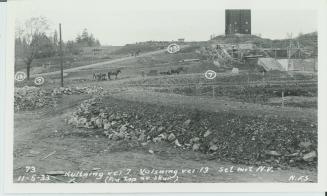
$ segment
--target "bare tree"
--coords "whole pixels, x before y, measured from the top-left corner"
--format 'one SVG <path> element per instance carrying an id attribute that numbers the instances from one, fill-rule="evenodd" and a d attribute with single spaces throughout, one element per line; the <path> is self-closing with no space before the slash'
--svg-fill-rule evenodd
<path id="1" fill-rule="evenodd" d="M 27 77 L 28 81 L 30 78 L 30 73 L 31 65 L 37 54 L 41 52 L 40 49 L 42 44 L 42 40 L 46 37 L 46 34 L 49 29 L 49 25 L 48 20 L 44 17 L 33 17 L 28 20 L 22 25 L 17 27 L 16 30 L 16 42 L 19 42 L 19 54 L 23 60 L 26 65 L 26 69 Z"/>

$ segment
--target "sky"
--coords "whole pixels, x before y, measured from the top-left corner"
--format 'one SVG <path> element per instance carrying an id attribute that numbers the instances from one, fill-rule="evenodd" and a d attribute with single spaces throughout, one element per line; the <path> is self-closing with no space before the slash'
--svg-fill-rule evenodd
<path id="1" fill-rule="evenodd" d="M 13 12 L 17 25 L 32 17 L 45 16 L 50 22 L 52 29 L 58 28 L 58 23 L 62 24 L 63 37 L 64 41 L 72 40 L 86 28 L 100 41 L 102 45 L 121 45 L 143 41 L 156 40 L 162 40 L 169 41 L 184 37 L 186 41 L 201 41 L 208 40 L 212 34 L 219 35 L 224 34 L 225 22 L 225 8 L 238 8 L 251 9 L 252 25 L 252 34 L 260 34 L 263 38 L 280 39 L 286 38 L 287 33 L 291 33 L 295 36 L 301 33 L 309 33 L 317 30 L 317 11 L 298 0 L 296 4 L 278 4 L 278 1 L 283 2 L 282 0 L 274 0 L 275 4 L 269 4 L 268 1 L 261 0 L 266 3 L 256 3 L 256 0 L 240 1 L 234 0 L 230 1 L 196 0 L 116 0 L 43 0 L 8 0 L 15 8 Z"/>

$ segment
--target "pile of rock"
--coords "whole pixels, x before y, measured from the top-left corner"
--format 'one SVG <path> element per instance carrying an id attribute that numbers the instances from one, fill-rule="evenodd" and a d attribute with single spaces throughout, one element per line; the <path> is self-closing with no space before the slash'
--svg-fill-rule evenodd
<path id="1" fill-rule="evenodd" d="M 51 105 L 56 102 L 58 95 L 65 95 L 82 94 L 103 95 L 104 92 L 102 87 L 97 86 L 85 87 L 60 87 L 52 89 L 48 89 L 32 86 L 25 86 L 23 87 L 15 87 L 14 98 L 14 105 L 15 111 L 28 110 L 33 110 L 42 107 L 46 105 Z"/>
<path id="2" fill-rule="evenodd" d="M 47 92 L 44 90 L 38 87 L 32 86 L 25 86 L 20 88 L 16 86 L 14 93 L 14 107 L 15 111 L 26 110 L 31 110 L 35 109 L 40 108 L 47 104 L 48 102 Z"/>
<path id="3" fill-rule="evenodd" d="M 69 95 L 73 94 L 72 91 L 73 90 L 69 87 L 61 87 L 57 88 L 54 88 L 52 91 L 51 95 L 53 96 L 57 95 L 61 95 L 66 94 L 64 95 Z"/>
<path id="4" fill-rule="evenodd" d="M 129 103 L 125 101 L 112 99 L 104 101 L 94 99 L 90 99 L 82 103 L 75 112 L 68 116 L 67 122 L 73 126 L 91 129 L 101 129 L 108 138 L 115 141 L 122 140 L 134 142 L 136 141 L 141 145 L 145 145 L 149 143 L 167 142 L 176 147 L 210 154 L 212 158 L 219 158 L 229 160 L 236 163 L 255 164 L 267 164 L 274 167 L 303 165 L 314 166 L 317 162 L 317 139 L 316 124 L 309 124 L 305 122 L 301 122 L 291 123 L 284 120 L 274 119 L 270 119 L 263 117 L 246 117 L 225 112 L 217 114 L 211 114 L 199 112 L 182 111 L 181 109 L 156 106 L 133 102 Z"/>
<path id="5" fill-rule="evenodd" d="M 92 86 L 88 87 L 61 87 L 53 89 L 51 94 L 52 96 L 59 95 L 64 95 L 81 94 L 99 94 L 103 93 L 103 88 L 98 86 Z"/>
<path id="6" fill-rule="evenodd" d="M 93 128 L 95 127 L 90 126 L 88 121 L 87 118 L 90 118 L 91 115 L 93 115 L 90 110 L 90 108 L 96 104 L 95 98 L 87 100 L 86 100 L 82 102 L 77 111 L 73 112 L 67 122 L 77 127 Z"/>

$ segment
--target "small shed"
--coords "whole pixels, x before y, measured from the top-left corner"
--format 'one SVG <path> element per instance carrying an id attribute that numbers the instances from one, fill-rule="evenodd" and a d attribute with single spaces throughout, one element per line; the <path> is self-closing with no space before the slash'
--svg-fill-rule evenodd
<path id="1" fill-rule="evenodd" d="M 179 37 L 178 42 L 184 42 L 186 40 L 184 38 L 180 38 Z"/>
<path id="2" fill-rule="evenodd" d="M 146 75 L 149 76 L 157 76 L 158 75 L 158 71 L 156 70 L 150 70 L 148 74 Z"/>
<path id="3" fill-rule="evenodd" d="M 239 74 L 239 69 L 237 68 L 233 68 L 232 71 L 233 74 Z"/>

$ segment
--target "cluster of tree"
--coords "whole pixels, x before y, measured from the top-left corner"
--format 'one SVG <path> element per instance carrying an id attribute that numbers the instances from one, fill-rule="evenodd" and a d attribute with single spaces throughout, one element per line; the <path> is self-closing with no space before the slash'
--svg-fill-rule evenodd
<path id="1" fill-rule="evenodd" d="M 90 35 L 87 30 L 88 29 L 84 29 L 82 33 L 83 34 L 78 35 L 74 41 L 73 40 L 67 41 L 66 45 L 65 49 L 66 48 L 68 53 L 77 55 L 78 54 L 81 52 L 81 48 L 86 47 L 96 47 L 101 46 L 101 45 L 98 39 L 95 39 L 92 33 Z"/>
<path id="2" fill-rule="evenodd" d="M 56 44 L 52 41 L 53 39 L 45 34 L 38 34 L 40 35 L 35 35 L 31 41 L 26 40 L 28 39 L 18 37 L 15 41 L 15 45 L 16 53 L 17 56 L 21 56 L 25 52 L 28 52 L 24 50 L 29 50 L 28 57 L 42 58 L 54 56 L 56 53 Z"/>
<path id="3" fill-rule="evenodd" d="M 15 46 L 15 50 L 16 60 L 18 56 L 23 60 L 26 65 L 27 79 L 29 79 L 30 75 L 30 67 L 32 63 L 35 58 L 39 58 L 45 56 L 50 56 L 55 54 L 55 45 L 48 34 L 49 30 L 49 24 L 46 18 L 42 17 L 35 17 L 26 21 L 23 26 L 18 26 L 16 30 Z"/>
<path id="4" fill-rule="evenodd" d="M 100 46 L 100 44 L 99 40 L 95 39 L 92 33 L 90 35 L 87 30 L 88 29 L 84 29 L 81 35 L 78 35 L 75 41 L 78 45 L 86 47 L 86 46 L 90 47 L 95 46 Z"/>
<path id="5" fill-rule="evenodd" d="M 16 30 L 15 47 L 15 51 L 16 59 L 21 58 L 26 65 L 27 80 L 30 78 L 30 71 L 31 65 L 34 59 L 51 57 L 59 55 L 59 40 L 57 31 L 51 31 L 49 23 L 47 19 L 43 17 L 33 17 L 26 21 L 23 25 L 17 26 Z M 82 47 L 91 47 L 100 46 L 99 40 L 95 39 L 93 35 L 88 33 L 86 28 L 84 29 L 81 35 L 77 36 L 76 40 L 72 41 L 67 41 L 66 43 L 62 43 L 63 50 L 67 55 L 67 53 L 74 54 L 79 54 Z"/>

